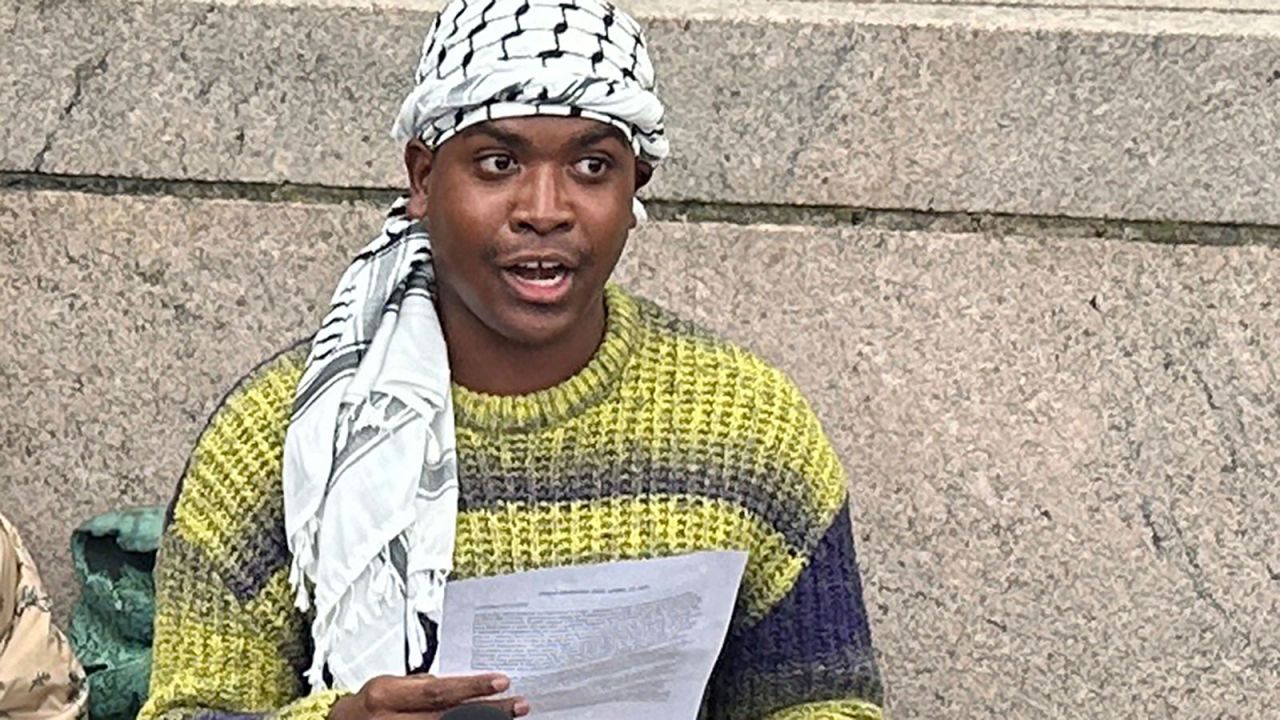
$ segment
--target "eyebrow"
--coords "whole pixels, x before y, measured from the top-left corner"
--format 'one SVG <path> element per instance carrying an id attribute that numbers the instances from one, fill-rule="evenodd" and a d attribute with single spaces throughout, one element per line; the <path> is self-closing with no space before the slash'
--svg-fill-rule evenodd
<path id="1" fill-rule="evenodd" d="M 505 131 L 498 128 L 489 123 L 483 123 L 474 128 L 475 133 L 489 136 L 492 139 L 511 147 L 521 150 L 526 150 L 531 147 L 531 143 L 525 138 L 518 134 Z"/>
<path id="2" fill-rule="evenodd" d="M 610 125 L 603 125 L 580 133 L 571 140 L 571 144 L 578 149 L 582 149 L 590 146 L 607 139 L 616 139 L 625 145 L 624 137 L 619 129 Z"/>

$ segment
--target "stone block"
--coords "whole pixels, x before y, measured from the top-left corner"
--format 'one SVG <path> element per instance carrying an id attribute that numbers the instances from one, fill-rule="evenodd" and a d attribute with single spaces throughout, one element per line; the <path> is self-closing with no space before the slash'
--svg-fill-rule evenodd
<path id="1" fill-rule="evenodd" d="M 738 204 L 795 204 L 1148 220 L 1275 224 L 1280 221 L 1280 150 L 1273 141 L 1280 133 L 1280 15 L 1265 13 L 1060 8 L 953 4 L 646 0 L 633 5 L 649 27 L 676 154 L 655 179 L 649 195 L 667 200 Z M 0 61 L 17 69 L 18 82 L 0 93 L 6 142 L 0 170 L 231 182 L 282 182 L 340 187 L 396 187 L 403 184 L 399 151 L 387 131 L 406 90 L 430 13 L 401 3 L 158 3 L 100 2 L 23 4 L 10 12 L 14 41 L 0 48 Z"/>
<path id="2" fill-rule="evenodd" d="M 1275 13 L 1280 12 L 1273 0 L 984 0 L 982 4 L 1023 8 L 1077 8 L 1093 10 L 1114 8 L 1124 10 L 1229 12 Z M 827 0 L 837 2 L 900 4 L 957 5 L 973 5 L 975 0 Z M 804 2 L 821 2 L 824 0 L 794 0 Z"/>
<path id="3" fill-rule="evenodd" d="M 1280 633 L 1270 619 L 1280 613 L 1280 488 L 1275 433 L 1280 430 L 1280 397 L 1273 341 L 1280 322 L 1273 286 L 1280 276 L 1280 251 L 1272 247 L 1212 248 L 1095 240 L 718 226 L 669 225 L 636 239 L 625 271 L 634 287 L 759 351 L 789 372 L 812 399 L 851 474 L 858 538 L 876 635 L 895 718 L 1270 716 L 1280 684 Z"/>
<path id="4" fill-rule="evenodd" d="M 1274 339 L 1280 332 L 1274 288 L 1280 277 L 1280 250 L 1266 246 L 1204 247 L 1068 238 L 662 223 L 637 232 L 618 275 L 630 287 L 754 349 L 787 371 L 810 397 L 850 472 L 867 597 L 895 717 L 1267 717 L 1280 684 L 1280 636 L 1272 619 L 1280 615 L 1280 454 L 1273 440 L 1280 431 Z M 108 507 L 165 500 L 181 470 L 187 451 L 220 395 L 244 370 L 313 327 L 347 258 L 377 228 L 378 210 L 370 206 L 329 206 L 11 192 L 0 194 L 0 302 L 11 308 L 7 341 L 0 349 L 0 505 L 25 532 L 64 614 L 73 596 L 66 535 L 80 519 Z"/>
<path id="5" fill-rule="evenodd" d="M 326 305 L 351 249 L 376 226 L 377 210 L 296 205 L 257 206 L 240 202 L 193 202 L 56 193 L 0 193 L 0 300 L 8 308 L 6 342 L 0 345 L 0 382 L 5 400 L 0 429 L 0 507 L 23 531 L 64 618 L 75 595 L 67 547 L 71 529 L 92 514 L 123 505 L 165 502 L 181 473 L 189 449 L 216 403 L 236 378 L 284 345 L 306 336 Z"/>

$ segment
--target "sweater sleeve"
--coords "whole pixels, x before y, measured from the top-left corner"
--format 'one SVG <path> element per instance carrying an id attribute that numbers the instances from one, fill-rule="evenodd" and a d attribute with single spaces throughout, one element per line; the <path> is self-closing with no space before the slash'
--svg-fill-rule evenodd
<path id="1" fill-rule="evenodd" d="M 747 617 L 729 632 L 712 687 L 716 720 L 881 720 L 883 691 L 875 657 L 856 554 L 847 479 L 841 464 L 817 419 L 799 393 L 788 385 L 778 404 L 791 407 L 762 436 L 759 444 L 770 458 L 773 487 L 768 523 L 790 538 L 785 550 L 776 545 L 755 548 L 744 583 L 749 595 L 766 597 L 764 602 L 749 600 Z"/>
<path id="2" fill-rule="evenodd" d="M 140 720 L 246 720 L 253 718 L 288 720 L 324 720 L 340 694 L 327 692 L 307 696 L 302 671 L 311 661 L 306 619 L 294 609 L 288 579 L 288 551 L 284 534 L 281 477 L 284 435 L 305 351 L 295 347 L 255 370 L 228 395 L 198 440 L 170 509 L 157 560 L 155 637 L 150 695 L 139 716 Z"/>
<path id="3" fill-rule="evenodd" d="M 841 506 L 789 590 L 761 619 L 730 636 L 721 662 L 728 707 L 733 709 L 725 717 L 734 720 L 880 720 L 883 694 L 873 651 L 855 553 L 848 504 Z"/>

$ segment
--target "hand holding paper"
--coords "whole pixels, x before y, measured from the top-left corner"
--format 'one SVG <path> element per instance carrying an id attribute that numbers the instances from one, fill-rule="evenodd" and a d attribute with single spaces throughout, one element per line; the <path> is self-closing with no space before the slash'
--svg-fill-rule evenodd
<path id="1" fill-rule="evenodd" d="M 511 691 L 527 698 L 535 717 L 556 720 L 594 718 L 605 720 L 695 719 L 707 683 L 725 638 L 747 557 L 745 552 L 717 551 L 667 558 L 549 569 L 451 583 L 447 594 L 439 648 L 441 676 L 501 671 L 511 678 Z"/>
<path id="2" fill-rule="evenodd" d="M 369 720 L 414 718 L 418 720 L 457 720 L 454 710 L 485 707 L 504 718 L 520 717 L 528 713 L 528 705 L 519 697 L 492 699 L 494 695 L 506 691 L 510 685 L 509 679 L 495 672 L 472 676 L 443 678 L 424 675 L 404 677 L 382 676 L 371 679 L 357 693 L 344 697 L 335 703 L 329 714 L 329 720 Z"/>

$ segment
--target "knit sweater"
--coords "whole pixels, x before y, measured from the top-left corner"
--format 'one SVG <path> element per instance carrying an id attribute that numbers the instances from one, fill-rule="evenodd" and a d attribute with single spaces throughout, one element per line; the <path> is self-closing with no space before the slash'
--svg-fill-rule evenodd
<path id="1" fill-rule="evenodd" d="M 524 396 L 494 397 L 454 386 L 460 492 L 454 579 L 568 565 L 659 557 L 716 549 L 746 550 L 749 556 L 726 642 L 708 687 L 701 716 L 715 720 L 871 720 L 880 718 L 881 691 L 856 561 L 844 473 L 812 410 L 789 380 L 755 356 L 610 285 L 606 292 L 608 319 L 603 343 L 585 368 L 558 386 Z M 171 508 L 157 563 L 157 609 L 151 693 L 140 720 L 224 720 L 252 718 L 323 720 L 340 693 L 327 691 L 309 695 L 301 672 L 310 665 L 309 619 L 292 607 L 281 483 L 283 445 L 294 393 L 306 359 L 306 348 L 298 345 L 257 368 L 231 391 L 196 443 Z"/>

